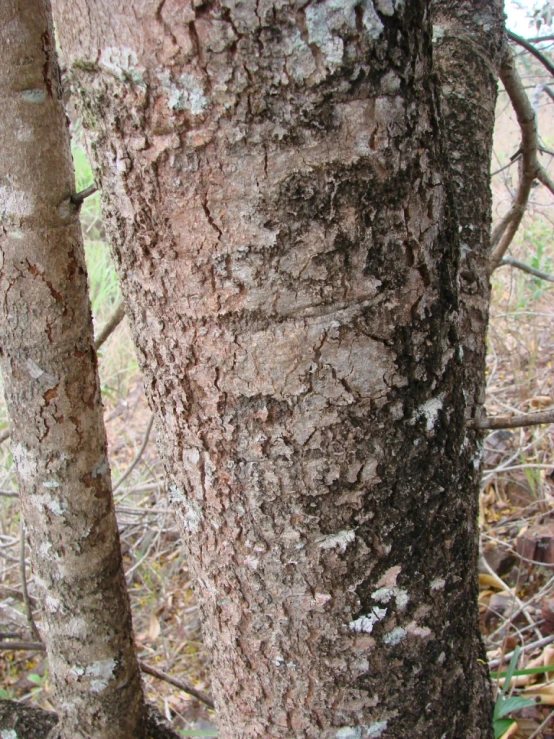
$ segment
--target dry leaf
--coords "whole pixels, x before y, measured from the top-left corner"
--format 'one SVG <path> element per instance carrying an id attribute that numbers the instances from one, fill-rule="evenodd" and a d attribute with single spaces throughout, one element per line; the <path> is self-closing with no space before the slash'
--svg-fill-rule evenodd
<path id="1" fill-rule="evenodd" d="M 161 628 L 160 623 L 156 616 L 152 614 L 150 617 L 149 622 L 148 635 L 151 640 L 156 640 L 161 632 Z"/>

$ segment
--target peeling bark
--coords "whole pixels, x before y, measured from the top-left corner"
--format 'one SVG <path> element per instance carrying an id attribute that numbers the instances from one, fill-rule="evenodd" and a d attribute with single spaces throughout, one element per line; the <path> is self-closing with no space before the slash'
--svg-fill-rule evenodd
<path id="1" fill-rule="evenodd" d="M 2 100 L 0 131 L 0 322 L 1 364 L 11 425 L 12 449 L 19 482 L 21 507 L 31 543 L 34 574 L 42 596 L 43 616 L 42 631 L 61 717 L 58 734 L 66 739 L 119 739 L 145 736 L 142 689 L 132 636 L 131 616 L 122 566 L 118 531 L 115 517 L 93 337 L 82 236 L 77 211 L 70 198 L 74 191 L 74 175 L 54 44 L 54 35 L 48 0 L 6 0 L 0 4 L 0 92 Z"/>
<path id="2" fill-rule="evenodd" d="M 465 414 L 475 415 L 476 380 L 466 371 L 460 259 L 462 219 L 453 205 L 455 175 L 445 140 L 434 71 L 429 4 L 423 0 L 296 4 L 288 1 L 132 2 L 121 12 L 106 1 L 54 0 L 61 40 L 84 122 L 149 398 L 161 427 L 160 444 L 204 619 L 205 637 L 213 656 L 213 685 L 222 739 L 300 737 L 352 739 L 413 737 L 491 737 L 487 680 L 479 666 L 475 589 L 476 492 L 474 432 L 465 433 Z M 483 341 L 487 313 L 479 312 L 471 326 L 478 353 Z M 490 141 L 493 126 L 483 122 L 482 135 Z M 474 192 L 487 200 L 479 178 Z"/>

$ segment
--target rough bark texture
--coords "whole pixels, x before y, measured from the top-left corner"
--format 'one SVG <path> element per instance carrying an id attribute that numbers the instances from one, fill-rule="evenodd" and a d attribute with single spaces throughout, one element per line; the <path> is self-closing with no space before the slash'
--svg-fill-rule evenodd
<path id="1" fill-rule="evenodd" d="M 490 164 L 499 68 L 505 51 L 503 0 L 431 0 L 432 15 L 434 68 L 437 74 L 441 125 L 444 132 L 445 151 L 450 168 L 449 185 L 459 233 L 459 330 L 463 360 L 462 384 L 466 403 L 466 419 L 480 419 L 484 416 L 486 343 L 483 327 L 488 325 L 490 244 L 492 196 L 490 185 Z M 473 473 L 469 470 L 467 490 L 474 493 L 468 497 L 468 505 L 474 509 L 468 516 L 469 538 L 474 541 L 476 559 L 478 540 L 478 489 L 482 465 L 475 463 Z M 476 460 L 480 460 L 482 451 L 482 431 L 466 430 L 466 451 Z M 477 624 L 475 624 L 476 652 L 481 651 L 481 658 L 475 666 L 485 680 L 488 672 L 485 653 L 480 644 Z M 481 679 L 473 682 L 475 704 L 489 698 L 480 691 Z M 471 598 L 477 598 L 477 584 Z"/>
<path id="2" fill-rule="evenodd" d="M 132 637 L 131 616 L 122 567 L 117 525 L 114 512 L 88 294 L 86 269 L 78 213 L 69 198 L 74 191 L 73 170 L 48 1 L 38 0 L 4 0 L 0 5 L 0 94 L 3 108 L 0 118 L 0 327 L 1 363 L 11 424 L 12 448 L 18 476 L 22 511 L 31 542 L 34 574 L 43 596 L 43 634 L 61 716 L 60 731 L 64 739 L 87 738 L 112 739 L 144 736 L 144 711 L 140 678 Z"/>
<path id="3" fill-rule="evenodd" d="M 62 44 L 83 117 L 148 392 L 162 429 L 160 444 L 205 620 L 205 637 L 214 659 L 213 680 L 222 739 L 313 737 L 319 739 L 491 737 L 487 679 L 477 664 L 475 443 L 465 432 L 467 382 L 461 331 L 459 225 L 433 70 L 429 4 L 423 0 L 301 3 L 266 0 L 192 2 L 134 0 L 121 13 L 105 0 L 54 0 Z M 472 327 L 482 346 L 486 313 Z"/>

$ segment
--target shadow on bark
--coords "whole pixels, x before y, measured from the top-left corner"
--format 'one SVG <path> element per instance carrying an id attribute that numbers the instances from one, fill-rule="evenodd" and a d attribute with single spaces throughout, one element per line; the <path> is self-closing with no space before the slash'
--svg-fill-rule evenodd
<path id="1" fill-rule="evenodd" d="M 19 739 L 58 739 L 56 728 L 58 721 L 58 714 L 39 708 L 8 700 L 0 700 L 0 733 L 2 737 L 15 736 Z M 147 739 L 180 739 L 179 734 L 173 730 L 160 712 L 153 705 L 147 705 Z"/>

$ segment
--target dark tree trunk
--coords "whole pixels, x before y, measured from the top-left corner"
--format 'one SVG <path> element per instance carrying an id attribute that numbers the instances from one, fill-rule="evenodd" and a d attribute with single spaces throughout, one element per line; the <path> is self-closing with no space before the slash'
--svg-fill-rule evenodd
<path id="1" fill-rule="evenodd" d="M 441 91 L 435 76 L 429 2 L 308 3 L 239 2 L 131 2 L 121 11 L 106 1 L 54 0 L 61 40 L 87 134 L 150 401 L 158 416 L 171 497 L 180 520 L 213 658 L 213 679 L 222 739 L 313 737 L 319 739 L 491 737 L 488 683 L 480 664 L 476 595 L 476 442 L 465 430 L 465 416 L 479 413 L 482 366 L 468 373 L 466 349 L 473 345 L 480 362 L 486 326 L 486 291 L 468 323 L 460 255 L 468 214 L 456 207 L 458 184 L 479 171 L 471 192 L 484 203 L 473 223 L 484 245 L 489 222 L 486 179 L 493 120 L 480 120 L 484 159 L 470 151 L 472 167 L 455 170 Z M 495 68 L 494 43 L 479 50 Z M 494 91 L 488 82 L 481 95 L 492 106 Z M 476 277 L 483 286 L 488 279 L 477 262 Z"/>

